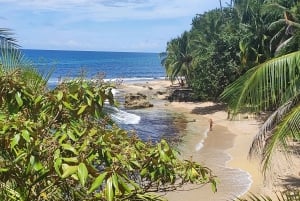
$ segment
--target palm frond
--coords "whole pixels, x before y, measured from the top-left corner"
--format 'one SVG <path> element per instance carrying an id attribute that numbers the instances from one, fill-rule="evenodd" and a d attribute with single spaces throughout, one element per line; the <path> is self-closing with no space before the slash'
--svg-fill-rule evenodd
<path id="1" fill-rule="evenodd" d="M 40 89 L 46 86 L 48 80 L 53 71 L 54 70 L 50 70 L 44 74 L 36 69 L 31 61 L 25 57 L 21 50 L 19 48 L 21 47 L 17 43 L 16 39 L 14 39 L 12 34 L 9 29 L 0 29 L 0 72 L 8 75 L 14 72 L 19 71 L 21 72 L 21 78 L 33 88 L 36 89 Z"/>
<path id="2" fill-rule="evenodd" d="M 268 26 L 268 30 L 270 31 L 274 31 L 280 29 L 281 27 L 285 27 L 286 25 L 286 23 L 284 19 L 280 19 L 278 20 L 273 22 Z"/>
<path id="3" fill-rule="evenodd" d="M 270 137 L 271 133 L 274 129 L 285 116 L 287 113 L 291 111 L 291 109 L 295 104 L 295 100 L 290 100 L 273 112 L 264 123 L 259 130 L 258 134 L 254 137 L 249 153 L 250 156 L 253 156 L 255 154 L 261 154 L 266 141 L 269 137 Z"/>
<path id="4" fill-rule="evenodd" d="M 276 197 L 277 199 L 275 200 L 268 196 L 258 195 L 256 195 L 252 193 L 250 193 L 246 199 L 242 199 L 240 198 L 236 200 L 241 201 L 299 201 L 300 199 L 300 193 L 299 189 L 297 190 L 290 189 L 280 192 L 276 192 Z"/>
<path id="5" fill-rule="evenodd" d="M 0 63 L 1 69 L 12 70 L 14 70 L 19 64 L 22 60 L 24 58 L 19 49 L 20 46 L 17 43 L 16 38 L 15 40 L 12 36 L 14 35 L 9 31 L 11 30 L 7 29 L 0 28 Z"/>
<path id="6" fill-rule="evenodd" d="M 300 137 L 300 128 L 299 124 L 300 120 L 300 103 L 299 105 L 293 108 L 286 116 L 276 128 L 270 137 L 266 140 L 266 144 L 263 148 L 262 157 L 263 170 L 264 174 L 268 169 L 272 168 L 270 167 L 273 154 L 275 150 L 280 149 L 288 153 L 288 146 L 289 140 L 290 140 L 294 139 L 299 141 Z"/>
<path id="7" fill-rule="evenodd" d="M 276 48 L 275 52 L 277 53 L 291 42 L 291 39 L 292 41 L 294 37 L 293 36 L 283 42 Z"/>
<path id="8" fill-rule="evenodd" d="M 299 83 L 297 81 L 300 75 L 300 50 L 268 61 L 257 66 L 251 69 L 224 90 L 220 97 L 224 101 L 228 103 L 229 107 L 233 112 L 235 114 L 241 110 L 254 111 L 259 111 L 267 109 L 271 107 L 283 104 L 292 98 L 296 96 L 300 89 Z"/>
<path id="9" fill-rule="evenodd" d="M 13 37 L 12 38 L 13 34 L 10 29 L 2 28 L 0 28 L 0 41 L 1 43 L 4 42 L 8 43 L 11 47 L 13 47 L 17 49 L 21 47 L 17 44 L 17 40 Z"/>

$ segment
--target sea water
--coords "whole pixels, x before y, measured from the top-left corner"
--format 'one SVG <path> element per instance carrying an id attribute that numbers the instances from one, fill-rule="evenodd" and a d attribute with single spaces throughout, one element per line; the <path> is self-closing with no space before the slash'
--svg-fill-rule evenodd
<path id="1" fill-rule="evenodd" d="M 41 72 L 45 72 L 54 70 L 49 81 L 50 84 L 57 84 L 60 78 L 72 78 L 80 76 L 84 73 L 87 78 L 92 78 L 99 73 L 104 73 L 106 79 L 138 80 L 156 79 L 165 77 L 165 71 L 161 64 L 161 61 L 158 53 L 121 52 L 112 52 L 90 51 L 74 51 L 52 50 L 31 50 L 25 49 L 23 51 L 28 58 L 31 59 Z"/>

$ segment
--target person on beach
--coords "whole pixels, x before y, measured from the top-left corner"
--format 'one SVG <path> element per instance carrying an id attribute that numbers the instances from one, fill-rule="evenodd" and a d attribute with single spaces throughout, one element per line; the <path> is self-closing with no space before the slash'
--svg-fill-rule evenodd
<path id="1" fill-rule="evenodd" d="M 210 117 L 209 121 L 209 125 L 210 131 L 212 131 L 213 121 Z"/>

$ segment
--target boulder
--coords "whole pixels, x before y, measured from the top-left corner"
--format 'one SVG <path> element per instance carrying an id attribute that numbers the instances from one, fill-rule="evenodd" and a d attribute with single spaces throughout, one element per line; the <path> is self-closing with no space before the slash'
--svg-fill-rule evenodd
<path id="1" fill-rule="evenodd" d="M 137 109 L 153 107 L 153 103 L 152 105 L 148 100 L 147 96 L 143 94 L 139 93 L 134 94 L 130 93 L 125 95 L 125 100 L 124 107 L 128 109 Z"/>
<path id="2" fill-rule="evenodd" d="M 192 90 L 193 89 L 185 88 L 174 88 L 176 89 L 172 89 L 170 92 L 168 99 L 171 103 L 172 101 L 185 102 L 192 102 L 197 100 L 194 98 L 194 94 Z"/>

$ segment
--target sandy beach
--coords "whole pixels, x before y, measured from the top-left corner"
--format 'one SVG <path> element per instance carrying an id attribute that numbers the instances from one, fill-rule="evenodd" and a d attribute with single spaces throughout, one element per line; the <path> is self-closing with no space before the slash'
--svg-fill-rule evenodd
<path id="1" fill-rule="evenodd" d="M 281 173 L 274 173 L 274 177 L 272 181 L 264 179 L 260 169 L 260 165 L 258 159 L 249 159 L 248 156 L 249 149 L 253 138 L 256 134 L 262 122 L 258 121 L 251 116 L 245 115 L 240 115 L 233 121 L 227 119 L 227 115 L 226 108 L 222 105 L 211 102 L 196 103 L 188 102 L 169 102 L 165 100 L 167 90 L 171 83 L 166 80 L 157 80 L 153 81 L 134 83 L 125 83 L 117 89 L 127 93 L 134 92 L 132 93 L 140 92 L 146 94 L 150 102 L 155 102 L 154 107 L 160 107 L 163 109 L 174 111 L 183 115 L 187 121 L 186 127 L 182 129 L 182 142 L 177 147 L 181 153 L 181 157 L 186 159 L 190 158 L 212 169 L 215 175 L 219 178 L 218 192 L 213 194 L 209 185 L 202 186 L 188 185 L 183 188 L 173 192 L 170 192 L 165 195 L 168 200 L 175 201 L 187 200 L 191 201 L 206 200 L 212 201 L 229 200 L 237 197 L 244 196 L 249 192 L 256 194 L 260 194 L 274 196 L 274 192 L 282 188 L 284 179 L 289 177 L 299 179 L 300 162 L 299 157 L 293 157 L 294 162 L 291 168 L 283 167 Z M 212 119 L 213 123 L 212 131 L 209 130 L 209 119 Z"/>

